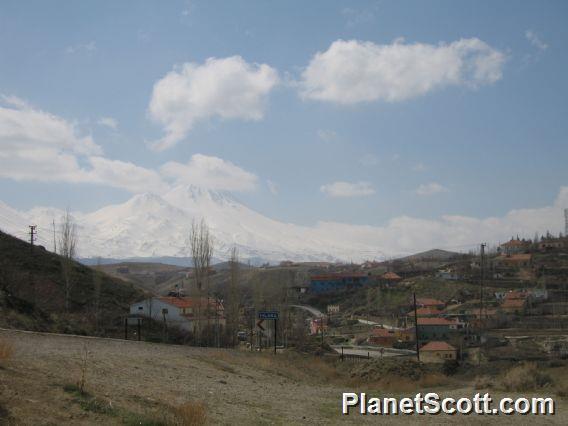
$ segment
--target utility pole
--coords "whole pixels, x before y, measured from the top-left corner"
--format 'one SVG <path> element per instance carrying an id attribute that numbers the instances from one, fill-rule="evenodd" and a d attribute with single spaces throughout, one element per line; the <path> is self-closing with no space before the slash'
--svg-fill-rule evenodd
<path id="1" fill-rule="evenodd" d="M 416 294 L 414 292 L 413 295 L 414 314 L 415 322 L 415 331 L 416 349 L 417 361 L 420 361 L 419 346 L 419 340 L 417 312 L 416 298 Z"/>
<path id="2" fill-rule="evenodd" d="M 35 241 L 37 236 L 37 232 L 36 230 L 37 226 L 35 225 L 29 225 L 30 230 L 29 235 L 30 233 L 30 236 L 31 252 L 33 252 L 34 242 Z"/>
<path id="3" fill-rule="evenodd" d="M 479 322 L 479 337 L 480 343 L 478 355 L 478 365 L 482 364 L 481 363 L 481 334 L 483 326 L 483 296 L 484 284 L 485 262 L 485 250 L 486 244 L 482 243 L 480 246 L 480 296 Z"/>

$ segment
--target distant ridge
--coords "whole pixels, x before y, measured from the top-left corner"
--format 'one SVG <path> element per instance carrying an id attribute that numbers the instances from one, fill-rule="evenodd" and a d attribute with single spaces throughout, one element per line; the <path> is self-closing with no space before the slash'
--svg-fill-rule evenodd
<path id="1" fill-rule="evenodd" d="M 446 261 L 464 255 L 461 253 L 455 252 L 438 249 L 433 249 L 407 256 L 399 259 L 401 260 L 405 260 L 422 261 L 427 260 Z"/>

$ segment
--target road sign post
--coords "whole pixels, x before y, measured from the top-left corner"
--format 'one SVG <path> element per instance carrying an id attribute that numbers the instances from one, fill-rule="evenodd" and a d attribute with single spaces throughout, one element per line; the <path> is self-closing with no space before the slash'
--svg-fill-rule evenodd
<path id="1" fill-rule="evenodd" d="M 259 320 L 256 325 L 262 330 L 264 330 L 262 324 L 264 320 L 274 320 L 274 352 L 276 355 L 277 347 L 277 324 L 279 317 L 279 311 L 259 311 L 257 316 Z"/>

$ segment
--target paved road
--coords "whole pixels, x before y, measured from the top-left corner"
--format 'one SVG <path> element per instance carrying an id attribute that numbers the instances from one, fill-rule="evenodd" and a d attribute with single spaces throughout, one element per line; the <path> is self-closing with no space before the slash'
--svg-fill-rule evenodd
<path id="1" fill-rule="evenodd" d="M 394 330 L 399 329 L 399 328 L 384 324 L 379 323 L 372 321 L 362 319 L 358 319 L 358 322 L 362 324 L 375 326 L 379 326 L 386 329 Z"/>
<path id="2" fill-rule="evenodd" d="M 398 349 L 386 348 L 384 350 L 381 354 L 381 348 L 371 348 L 363 347 L 357 348 L 352 347 L 348 348 L 344 347 L 342 352 L 346 355 L 352 355 L 364 357 L 379 358 L 387 357 L 408 356 L 415 355 L 414 351 Z M 333 345 L 332 347 L 337 353 L 342 354 L 341 346 L 337 345 Z"/>
<path id="3" fill-rule="evenodd" d="M 314 307 L 305 305 L 290 305 L 290 307 L 299 308 L 297 309 L 302 309 L 308 312 L 312 315 L 316 317 L 320 317 L 324 316 L 324 312 L 323 314 L 321 311 Z"/>

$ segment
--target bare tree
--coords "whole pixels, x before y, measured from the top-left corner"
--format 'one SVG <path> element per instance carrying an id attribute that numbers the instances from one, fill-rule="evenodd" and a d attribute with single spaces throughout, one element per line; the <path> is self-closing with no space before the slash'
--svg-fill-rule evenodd
<path id="1" fill-rule="evenodd" d="M 207 323 L 207 330 L 209 330 L 209 322 L 210 300 L 208 292 L 209 271 L 213 252 L 213 239 L 208 226 L 204 219 L 198 222 L 194 219 L 191 226 L 189 237 L 190 251 L 193 262 L 194 272 L 195 288 L 198 300 L 197 309 L 197 316 L 196 339 L 199 345 L 201 341 L 201 319 L 202 302 L 205 294 L 206 298 L 206 304 L 205 311 Z"/>
<path id="2" fill-rule="evenodd" d="M 100 322 L 101 317 L 100 313 L 101 303 L 100 304 L 101 298 L 102 276 L 101 273 L 101 259 L 99 256 L 97 259 L 97 264 L 93 276 L 94 284 L 93 282 L 94 290 L 94 295 L 93 299 L 94 307 L 95 332 L 98 336 L 100 329 Z"/>
<path id="3" fill-rule="evenodd" d="M 231 250 L 231 254 L 229 262 L 230 270 L 230 277 L 226 308 L 227 312 L 227 330 L 229 342 L 232 346 L 236 346 L 236 334 L 238 330 L 239 322 L 239 316 L 240 294 L 239 290 L 240 270 L 239 265 L 238 250 L 235 245 Z"/>
<path id="4" fill-rule="evenodd" d="M 64 280 L 65 300 L 65 312 L 69 311 L 70 294 L 74 283 L 72 276 L 73 264 L 73 259 L 76 255 L 77 235 L 76 225 L 68 209 L 62 218 L 62 222 L 60 226 L 60 230 L 59 253 L 61 256 L 63 280 Z"/>

